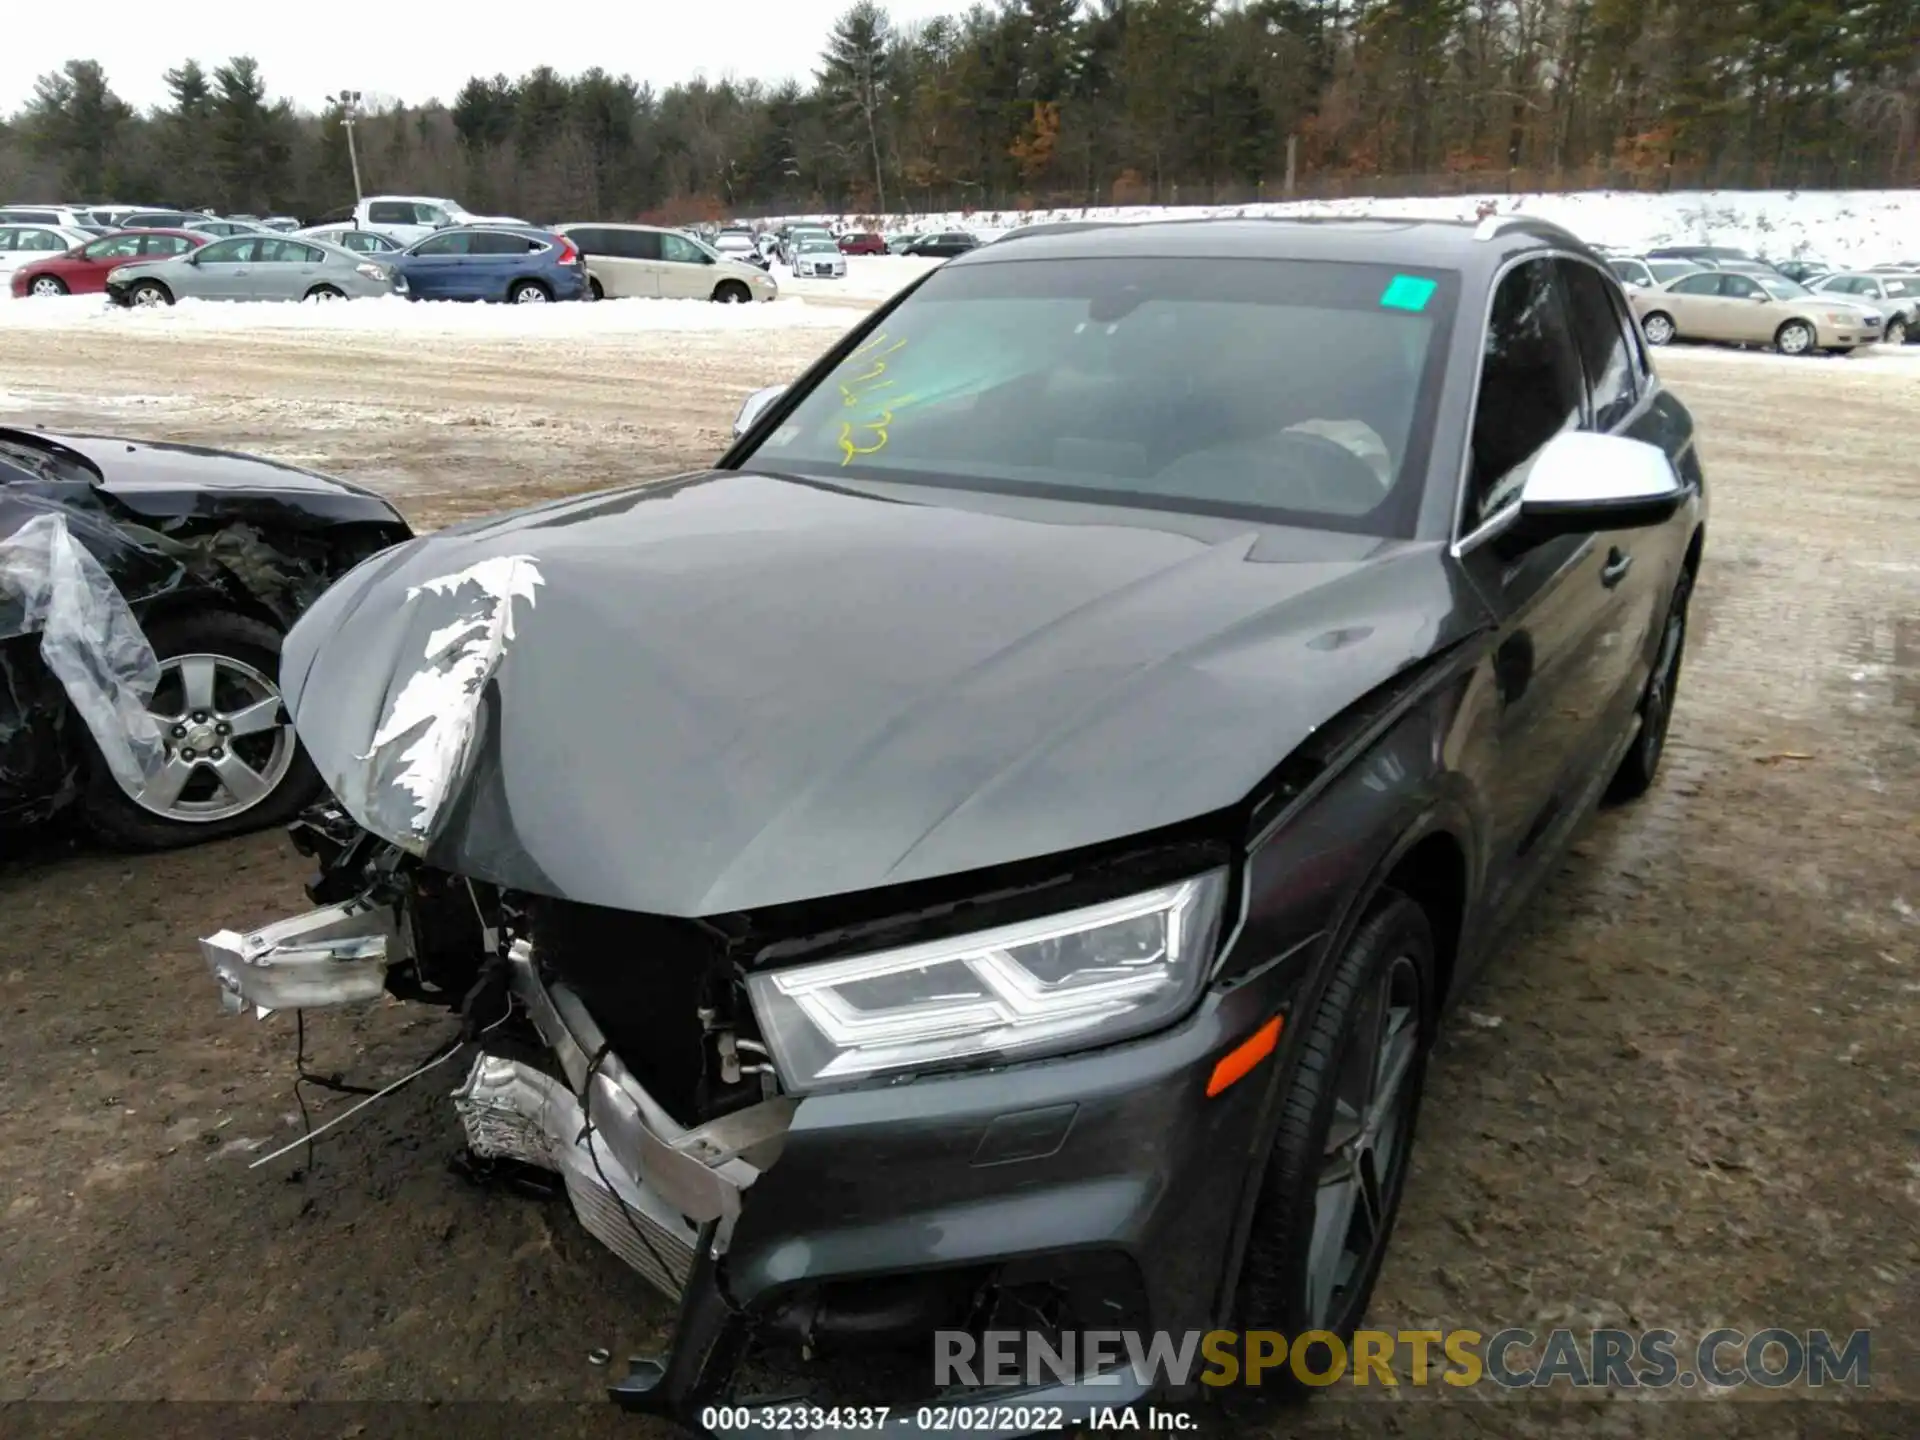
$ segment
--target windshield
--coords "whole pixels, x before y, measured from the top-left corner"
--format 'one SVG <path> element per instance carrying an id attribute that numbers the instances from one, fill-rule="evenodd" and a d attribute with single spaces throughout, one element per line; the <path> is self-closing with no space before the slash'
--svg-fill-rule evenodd
<path id="1" fill-rule="evenodd" d="M 1753 276 L 1752 278 L 1775 300 L 1789 300 L 1808 296 L 1812 293 L 1804 286 L 1783 277 Z"/>
<path id="2" fill-rule="evenodd" d="M 825 237 L 815 236 L 806 236 L 799 240 L 796 247 L 799 252 L 832 251 L 836 250 L 835 243 Z"/>
<path id="3" fill-rule="evenodd" d="M 1401 537 L 1412 534 L 1457 287 L 1455 275 L 1354 264 L 1208 258 L 1005 261 L 938 270 L 831 370 L 745 464 L 777 471 L 1141 505 Z"/>

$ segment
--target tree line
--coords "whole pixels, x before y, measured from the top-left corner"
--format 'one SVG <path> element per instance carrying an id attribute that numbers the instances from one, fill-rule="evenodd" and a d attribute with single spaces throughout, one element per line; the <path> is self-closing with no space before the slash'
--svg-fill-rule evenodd
<path id="1" fill-rule="evenodd" d="M 870 213 L 1124 203 L 1190 203 L 1336 194 L 1617 186 L 1892 187 L 1920 182 L 1920 0 L 1015 0 L 902 27 L 874 0 L 858 0 L 831 28 L 809 81 L 697 80 L 658 90 L 600 69 L 470 78 L 449 103 L 385 101 L 358 117 L 354 131 L 365 190 L 450 194 L 473 209 L 540 219 L 638 217 L 675 220 L 818 210 Z M 258 64 L 243 55 L 207 71 L 191 59 L 164 74 L 168 101 L 142 113 L 118 98 L 100 64 L 77 59 L 40 78 L 28 103 L 0 125 L 0 197 L 195 204 L 223 211 L 316 216 L 352 202 L 353 183 L 341 106 L 310 113 L 272 96 Z"/>

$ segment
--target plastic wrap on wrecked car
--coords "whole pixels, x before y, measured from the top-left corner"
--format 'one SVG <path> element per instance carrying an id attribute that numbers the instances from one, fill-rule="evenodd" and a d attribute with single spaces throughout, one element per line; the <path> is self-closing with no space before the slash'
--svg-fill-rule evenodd
<path id="1" fill-rule="evenodd" d="M 88 728 L 113 776 L 129 791 L 137 791 L 164 765 L 164 742 L 160 726 L 148 709 L 159 681 L 158 659 L 126 600 L 100 563 L 71 535 L 64 515 L 42 512 L 0 540 L 0 596 L 4 597 L 7 613 L 0 613 L 0 633 L 39 633 L 41 657 Z"/>

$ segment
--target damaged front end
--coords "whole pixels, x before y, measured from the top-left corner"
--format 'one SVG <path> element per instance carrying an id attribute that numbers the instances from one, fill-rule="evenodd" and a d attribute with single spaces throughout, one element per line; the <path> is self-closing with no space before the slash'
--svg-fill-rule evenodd
<path id="1" fill-rule="evenodd" d="M 1168 921 L 1211 956 L 1223 900 L 1212 879 L 1165 886 L 1167 875 L 1218 875 L 1219 846 L 1189 841 L 1111 857 L 1080 875 L 962 901 L 933 895 L 911 912 L 815 905 L 701 921 L 636 914 L 503 889 L 439 871 L 328 807 L 295 826 L 296 846 L 319 859 L 312 912 L 244 934 L 222 931 L 201 943 L 229 1009 L 317 1008 L 397 995 L 458 1011 L 474 1051 L 451 1100 L 465 1137 L 462 1171 L 522 1188 L 541 1171 L 591 1235 L 679 1307 L 671 1352 L 636 1364 L 609 1391 L 621 1404 L 700 1428 L 704 1407 L 781 1397 L 823 1404 L 900 1404 L 941 1398 L 927 1382 L 935 1331 L 1133 1329 L 1198 1314 L 1213 1297 L 1171 1292 L 1146 1256 L 1158 1250 L 1192 1279 L 1229 1230 L 1230 1205 L 1168 1201 L 1172 1177 L 1223 1141 L 1224 1106 L 1188 1121 L 1212 1047 L 1262 1000 L 1243 996 L 1221 1015 L 1208 1003 L 1188 1034 L 1027 1065 L 891 1073 L 889 1083 L 845 1086 L 777 1063 L 754 993 L 772 976 L 823 975 L 881 1013 L 887 981 L 840 981 L 822 955 L 888 953 L 923 971 L 918 957 L 1009 916 L 1050 914 L 1121 885 L 1153 885 L 1209 908 L 1203 923 Z M 1126 1404 L 1145 1394 L 1128 1376 L 1019 1392 L 1034 1404 Z"/>

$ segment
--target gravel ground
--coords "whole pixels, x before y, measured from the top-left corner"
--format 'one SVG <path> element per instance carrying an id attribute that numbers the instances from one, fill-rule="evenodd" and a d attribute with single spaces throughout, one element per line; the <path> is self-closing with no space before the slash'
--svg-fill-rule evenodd
<path id="1" fill-rule="evenodd" d="M 1596 1326 L 1872 1329 L 1875 1393 L 1920 1401 L 1920 825 L 1914 804 L 1920 759 L 1920 353 L 1842 363 L 1678 350 L 1660 364 L 1700 420 L 1715 512 L 1663 782 L 1644 801 L 1593 822 L 1519 934 L 1488 968 L 1436 1060 L 1411 1188 L 1373 1314 L 1387 1328 Z M 290 1090 L 291 1022 L 224 1019 L 193 941 L 301 907 L 302 863 L 272 834 L 166 856 L 128 859 L 37 836 L 0 868 L 0 1214 L 0 1400 L 593 1401 L 607 1375 L 585 1357 L 650 1349 L 671 1319 L 649 1290 L 589 1241 L 565 1209 L 470 1190 L 445 1167 L 456 1141 L 446 1070 L 366 1114 L 317 1152 L 251 1171 L 249 1161 L 299 1132 Z M 795 372 L 826 340 L 823 331 L 584 337 L 561 346 L 449 337 L 0 333 L 0 368 L 15 408 L 5 417 L 246 448 L 330 469 L 388 492 L 420 526 L 693 465 L 718 450 L 740 395 Z M 1447 1414 L 1327 1397 L 1305 1417 L 1207 1421 L 1214 1432 L 1495 1435 L 1598 1433 L 1794 1434 L 1915 1434 L 1915 1414 L 1837 1405 L 1463 1405 Z M 393 1004 L 309 1025 L 310 1062 L 363 1080 L 400 1075 L 445 1040 L 446 1023 Z M 524 1432 L 572 1412 L 459 1407 L 471 1434 Z M 364 1434 L 370 1420 L 446 1412 L 319 1408 L 321 1434 Z M 122 1413 L 28 1411 L 43 1431 Z M 561 1428 L 600 1431 L 606 1412 L 592 1407 Z M 315 1098 L 316 1119 L 348 1102 Z"/>

